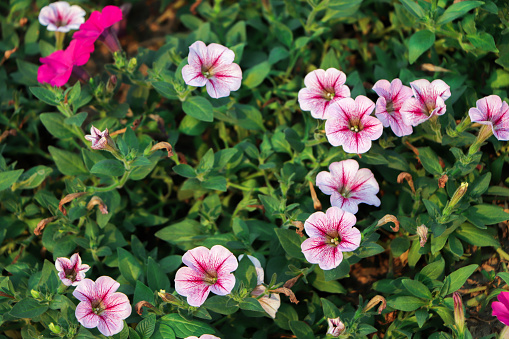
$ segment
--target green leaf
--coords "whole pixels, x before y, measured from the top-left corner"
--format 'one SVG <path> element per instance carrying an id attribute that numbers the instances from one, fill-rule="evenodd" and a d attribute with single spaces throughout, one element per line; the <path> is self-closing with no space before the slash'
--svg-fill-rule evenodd
<path id="1" fill-rule="evenodd" d="M 339 309 L 337 308 L 335 304 L 328 300 L 324 298 L 319 299 L 321 300 L 324 316 L 327 318 L 333 318 L 340 317 L 341 313 Z"/>
<path id="2" fill-rule="evenodd" d="M 183 104 L 182 107 L 183 111 L 188 115 L 196 119 L 201 121 L 212 122 L 214 117 L 213 112 L 214 109 L 212 105 L 206 98 L 199 96 L 189 97 Z"/>
<path id="3" fill-rule="evenodd" d="M 387 300 L 387 305 L 395 309 L 403 311 L 414 311 L 418 309 L 423 306 L 427 305 L 428 303 L 427 301 L 416 297 L 410 296 L 397 296 L 399 297 L 394 297 Z"/>
<path id="4" fill-rule="evenodd" d="M 339 266 L 335 268 L 329 270 L 325 270 L 324 273 L 325 281 L 327 281 L 336 280 L 344 277 L 348 275 L 350 271 L 350 265 L 347 259 L 343 259 Z"/>
<path id="5" fill-rule="evenodd" d="M 493 36 L 488 33 L 484 32 L 474 35 L 467 35 L 468 40 L 472 43 L 473 46 L 487 52 L 493 52 L 498 53 L 499 51 L 496 46 Z"/>
<path id="6" fill-rule="evenodd" d="M 132 254 L 126 250 L 122 248 L 117 248 L 118 262 L 120 272 L 125 279 L 133 286 L 135 286 L 137 281 L 142 274 L 142 268 L 140 264 L 136 258 Z"/>
<path id="7" fill-rule="evenodd" d="M 188 178 L 192 178 L 196 177 L 196 173 L 194 169 L 190 165 L 186 164 L 180 164 L 173 167 L 173 171 L 182 176 Z"/>
<path id="8" fill-rule="evenodd" d="M 163 316 L 160 320 L 161 323 L 170 327 L 174 330 L 176 336 L 181 338 L 185 338 L 189 336 L 200 336 L 204 334 L 214 334 L 215 330 L 207 324 L 196 320 L 189 321 L 177 314 L 174 313 Z"/>
<path id="9" fill-rule="evenodd" d="M 414 1 L 412 0 L 400 0 L 400 1 L 408 12 L 418 19 L 422 18 L 426 15 L 424 9 Z"/>
<path id="10" fill-rule="evenodd" d="M 15 170 L 0 172 L 0 191 L 4 190 L 12 186 L 16 182 L 23 172 L 24 170 L 22 169 L 18 169 L 20 170 Z"/>
<path id="11" fill-rule="evenodd" d="M 408 238 L 404 237 L 398 237 L 392 240 L 390 245 L 391 251 L 394 257 L 398 257 L 409 249 L 410 245 L 410 242 Z"/>
<path id="12" fill-rule="evenodd" d="M 271 65 L 276 63 L 289 57 L 291 55 L 290 54 L 287 49 L 283 48 L 284 47 L 277 46 L 272 49 L 270 53 L 269 58 L 268 60 Z"/>
<path id="13" fill-rule="evenodd" d="M 159 94 L 166 98 L 171 100 L 175 100 L 178 99 L 178 94 L 175 89 L 173 84 L 165 82 L 151 82 L 152 85 L 156 90 Z"/>
<path id="14" fill-rule="evenodd" d="M 299 136 L 295 130 L 291 128 L 286 128 L 284 132 L 285 134 L 285 138 L 291 146 L 294 149 L 298 152 L 302 152 L 305 148 L 305 144 L 301 141 L 303 138 Z"/>
<path id="15" fill-rule="evenodd" d="M 431 300 L 432 298 L 431 292 L 429 290 L 424 284 L 419 281 L 410 279 L 406 279 L 402 280 L 402 282 L 403 286 L 407 289 L 407 291 L 417 297 Z"/>
<path id="16" fill-rule="evenodd" d="M 96 174 L 100 175 L 115 176 L 119 176 L 123 175 L 125 171 L 125 167 L 119 160 L 113 159 L 106 159 L 98 162 L 91 168 L 90 172 Z"/>
<path id="17" fill-rule="evenodd" d="M 229 297 L 225 296 L 214 296 L 208 298 L 202 306 L 214 312 L 225 315 L 229 315 L 235 313 L 239 308 L 238 303 L 234 300 Z"/>
<path id="18" fill-rule="evenodd" d="M 74 125 L 78 127 L 82 127 L 81 126 L 86 119 L 88 115 L 88 113 L 86 112 L 80 112 L 80 113 L 64 119 L 64 123 L 68 125 Z"/>
<path id="19" fill-rule="evenodd" d="M 37 97 L 40 100 L 50 105 L 55 106 L 59 106 L 60 102 L 54 92 L 46 88 L 40 87 L 31 87 L 29 88 L 33 95 Z"/>
<path id="20" fill-rule="evenodd" d="M 291 331 L 295 334 L 297 338 L 302 339 L 314 339 L 316 338 L 313 333 L 313 331 L 309 325 L 302 321 L 290 321 L 289 324 Z"/>
<path id="21" fill-rule="evenodd" d="M 269 74 L 271 69 L 271 64 L 267 61 L 265 61 L 251 68 L 246 71 L 243 77 L 243 85 L 250 89 L 253 89 L 259 86 Z"/>
<path id="22" fill-rule="evenodd" d="M 182 120 L 179 126 L 179 130 L 183 133 L 188 135 L 195 136 L 199 135 L 203 133 L 207 126 L 207 123 L 206 123 L 195 118 L 189 115 L 186 115 Z"/>
<path id="23" fill-rule="evenodd" d="M 198 174 L 202 174 L 207 173 L 213 168 L 214 162 L 214 153 L 212 148 L 210 148 L 203 156 L 200 160 L 200 161 L 197 167 L 196 172 Z"/>
<path id="24" fill-rule="evenodd" d="M 130 326 L 129 331 L 129 339 L 142 339 L 138 333 L 132 328 Z"/>
<path id="25" fill-rule="evenodd" d="M 74 101 L 80 97 L 81 93 L 81 85 L 79 81 L 78 81 L 69 89 L 71 90 L 66 91 L 67 93 L 67 102 L 70 104 L 74 103 Z"/>
<path id="26" fill-rule="evenodd" d="M 276 315 L 276 317 L 274 321 L 276 325 L 283 329 L 288 330 L 290 330 L 289 323 L 291 321 L 297 321 L 299 316 L 293 307 L 286 303 L 282 303 Z"/>
<path id="27" fill-rule="evenodd" d="M 419 155 L 419 159 L 420 159 L 423 166 L 426 170 L 428 172 L 435 175 L 440 175 L 443 171 L 442 166 L 441 168 L 440 163 L 438 157 L 433 150 L 429 147 L 422 147 L 418 149 Z"/>
<path id="28" fill-rule="evenodd" d="M 226 179 L 222 176 L 216 176 L 209 178 L 202 182 L 201 185 L 204 188 L 212 190 L 218 190 L 224 192 L 228 191 L 227 190 L 227 183 Z"/>
<path id="29" fill-rule="evenodd" d="M 55 137 L 61 139 L 70 138 L 75 137 L 69 126 L 65 123 L 65 119 L 63 115 L 58 113 L 40 113 L 40 119 L 42 123 L 48 131 Z"/>
<path id="30" fill-rule="evenodd" d="M 148 258 L 147 273 L 147 278 L 148 286 L 153 290 L 157 291 L 162 289 L 164 290 L 168 290 L 170 286 L 170 282 L 168 277 L 162 270 L 159 264 L 156 263 L 155 260 L 150 257 Z"/>
<path id="31" fill-rule="evenodd" d="M 450 280 L 450 284 L 447 291 L 444 295 L 450 294 L 458 290 L 464 285 L 466 281 L 473 273 L 479 266 L 475 264 L 473 264 L 468 266 L 460 268 L 449 275 L 445 278 Z"/>
<path id="32" fill-rule="evenodd" d="M 244 310 L 260 312 L 265 312 L 265 311 L 258 300 L 254 298 L 246 298 L 239 303 L 239 307 Z"/>
<path id="33" fill-rule="evenodd" d="M 9 314 L 14 317 L 19 318 L 26 318 L 30 319 L 39 316 L 48 310 L 48 305 L 41 305 L 37 300 L 30 298 L 26 298 L 16 303 L 10 311 Z"/>
<path id="34" fill-rule="evenodd" d="M 152 334 L 154 333 L 156 320 L 156 315 L 154 314 L 150 314 L 150 315 L 141 321 L 140 321 L 136 327 L 136 331 L 141 335 L 142 339 L 146 339 L 151 338 Z"/>
<path id="35" fill-rule="evenodd" d="M 509 219 L 509 213 L 504 212 L 503 208 L 495 205 L 483 204 L 473 206 L 469 207 L 463 214 L 467 219 L 475 225 L 480 228 L 486 228 L 485 225 L 490 225 L 505 221 Z"/>
<path id="36" fill-rule="evenodd" d="M 276 38 L 288 48 L 290 48 L 292 44 L 293 38 L 293 34 L 291 30 L 285 25 L 282 23 L 278 21 L 274 21 L 272 24 L 274 28 L 274 32 L 276 36 Z"/>
<path id="37" fill-rule="evenodd" d="M 174 339 L 176 338 L 175 333 L 169 326 L 163 324 L 157 323 L 156 325 L 156 329 L 151 339 Z"/>
<path id="38" fill-rule="evenodd" d="M 125 321 L 124 320 L 122 330 L 118 333 L 112 336 L 113 339 L 128 339 L 129 335 L 129 331 L 130 327 L 127 325 Z"/>
<path id="39" fill-rule="evenodd" d="M 429 317 L 429 313 L 426 310 L 422 309 L 418 309 L 415 314 L 418 326 L 421 328 Z"/>
<path id="40" fill-rule="evenodd" d="M 444 272 L 445 266 L 445 262 L 443 258 L 440 258 L 440 259 L 433 262 L 424 267 L 421 271 L 420 274 L 427 277 L 432 280 L 438 279 L 440 275 Z"/>
<path id="41" fill-rule="evenodd" d="M 495 238 L 497 233 L 495 229 L 480 229 L 469 223 L 464 223 L 455 231 L 455 235 L 459 238 L 475 246 L 481 246 L 479 247 L 487 246 L 491 246 L 497 248 L 501 247 L 499 241 Z"/>
<path id="42" fill-rule="evenodd" d="M 428 30 L 422 30 L 417 32 L 412 35 L 409 41 L 409 61 L 411 65 L 425 52 L 432 47 L 435 41 L 435 34 Z"/>
<path id="43" fill-rule="evenodd" d="M 73 153 L 56 148 L 52 146 L 49 146 L 48 149 L 58 169 L 62 174 L 67 175 L 73 176 L 74 175 L 89 174 L 81 158 L 77 155 Z"/>
<path id="44" fill-rule="evenodd" d="M 20 179 L 20 182 L 15 183 L 12 188 L 13 191 L 17 189 L 32 189 L 37 187 L 53 172 L 52 168 L 41 165 L 32 168 L 24 173 L 23 174 Z"/>
<path id="45" fill-rule="evenodd" d="M 461 17 L 465 14 L 472 9 L 477 8 L 485 3 L 482 1 L 462 1 L 453 4 L 447 8 L 441 16 L 440 16 L 436 22 L 437 26 L 443 25 L 454 20 L 455 19 Z"/>
<path id="46" fill-rule="evenodd" d="M 295 258 L 303 260 L 305 259 L 301 249 L 301 245 L 304 239 L 298 235 L 295 231 L 287 229 L 275 229 L 276 234 L 283 248 L 287 254 Z"/>

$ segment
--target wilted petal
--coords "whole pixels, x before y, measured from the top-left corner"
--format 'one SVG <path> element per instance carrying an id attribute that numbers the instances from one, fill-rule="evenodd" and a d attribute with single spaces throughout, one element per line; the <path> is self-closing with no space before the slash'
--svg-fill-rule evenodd
<path id="1" fill-rule="evenodd" d="M 264 271 L 259 260 L 255 257 L 250 255 L 247 255 L 248 259 L 252 262 L 255 268 L 257 275 L 257 285 L 260 285 L 264 283 Z M 244 256 L 242 253 L 239 257 L 239 262 L 241 261 Z"/>

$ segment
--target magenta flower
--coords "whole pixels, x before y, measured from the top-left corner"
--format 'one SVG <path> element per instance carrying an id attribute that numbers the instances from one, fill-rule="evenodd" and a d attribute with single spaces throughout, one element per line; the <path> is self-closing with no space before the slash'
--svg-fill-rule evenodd
<path id="1" fill-rule="evenodd" d="M 344 324 L 340 319 L 339 317 L 335 318 L 329 318 L 327 319 L 328 323 L 328 327 L 327 334 L 329 334 L 333 336 L 333 337 L 337 337 L 344 332 L 346 328 Z"/>
<path id="2" fill-rule="evenodd" d="M 91 128 L 91 135 L 85 135 L 85 139 L 92 142 L 91 147 L 92 149 L 99 150 L 116 151 L 118 150 L 116 144 L 110 136 L 107 128 L 102 132 L 98 129 L 93 126 Z"/>
<path id="3" fill-rule="evenodd" d="M 345 211 L 355 214 L 358 210 L 358 204 L 363 203 L 380 207 L 381 201 L 376 195 L 379 191 L 379 186 L 373 174 L 370 169 L 359 169 L 358 161 L 351 159 L 338 162 L 331 163 L 329 167 L 330 172 L 324 171 L 320 172 L 316 178 L 316 183 L 319 188 L 324 194 L 331 195 L 330 201 L 332 206 L 338 207 Z"/>
<path id="4" fill-rule="evenodd" d="M 334 103 L 342 99 L 350 96 L 350 89 L 345 85 L 346 75 L 342 72 L 334 68 L 330 68 L 325 71 L 322 69 L 318 69 L 307 74 L 304 80 L 305 88 L 303 88 L 299 91 L 298 96 L 299 105 L 303 111 L 311 111 L 312 118 L 319 119 L 327 119 L 329 116 L 329 107 Z"/>
<path id="5" fill-rule="evenodd" d="M 76 5 L 70 6 L 66 1 L 58 1 L 42 8 L 39 14 L 39 21 L 41 25 L 46 26 L 49 31 L 56 31 L 65 33 L 79 28 L 81 24 L 85 21 L 84 17 L 86 13 L 82 8 Z"/>
<path id="6" fill-rule="evenodd" d="M 371 147 L 371 140 L 376 140 L 382 135 L 383 129 L 382 123 L 376 118 L 369 116 L 375 107 L 375 105 L 371 100 L 364 96 L 358 96 L 355 100 L 351 98 L 345 98 L 334 103 L 329 109 L 329 117 L 326 122 L 325 129 L 327 137 L 331 145 L 336 146 L 343 146 L 344 151 L 348 153 L 363 153 L 368 151 Z"/>
<path id="7" fill-rule="evenodd" d="M 502 101 L 500 97 L 496 95 L 491 95 L 478 100 L 476 103 L 476 108 L 470 108 L 469 115 L 472 122 L 476 122 L 485 125 L 491 126 L 494 136 L 499 140 L 505 141 L 509 139 L 509 106 L 506 102 Z"/>
<path id="8" fill-rule="evenodd" d="M 69 46 L 64 50 L 58 50 L 46 57 L 40 58 L 40 62 L 44 65 L 39 66 L 37 80 L 41 83 L 47 83 L 53 86 L 57 86 L 59 87 L 65 85 L 73 72 L 79 77 L 82 78 L 86 77 L 83 70 L 79 66 L 83 65 L 87 63 L 93 50 L 93 46 L 80 43 L 76 40 L 72 40 Z"/>
<path id="9" fill-rule="evenodd" d="M 192 336 L 184 338 L 186 339 L 222 339 L 213 335 L 207 334 L 205 334 L 203 335 L 198 338 L 197 336 Z"/>
<path id="10" fill-rule="evenodd" d="M 115 33 L 110 30 L 110 27 L 123 19 L 121 8 L 114 6 L 107 6 L 103 8 L 102 12 L 94 11 L 86 22 L 81 25 L 78 31 L 74 33 L 73 38 L 79 40 L 80 43 L 93 45 L 97 39 L 102 42 L 113 52 L 117 51 L 121 49 L 118 39 Z"/>
<path id="11" fill-rule="evenodd" d="M 181 295 L 187 297 L 188 304 L 192 306 L 198 307 L 204 303 L 210 291 L 218 295 L 226 295 L 230 293 L 235 284 L 235 276 L 230 273 L 236 270 L 238 266 L 237 258 L 227 249 L 220 245 L 215 245 L 210 250 L 205 247 L 201 246 L 188 251 L 184 255 L 182 259 L 183 263 L 189 267 L 181 267 L 176 273 L 175 282 L 175 290 Z"/>
<path id="12" fill-rule="evenodd" d="M 85 277 L 85 273 L 90 269 L 89 265 L 81 263 L 81 259 L 78 253 L 74 253 L 70 259 L 63 257 L 57 258 L 55 262 L 55 267 L 58 272 L 58 275 L 63 284 L 67 286 L 77 286 Z"/>
<path id="13" fill-rule="evenodd" d="M 122 331 L 123 327 L 123 320 L 127 318 L 131 313 L 131 306 L 128 297 L 124 294 L 116 291 L 121 285 L 109 276 L 101 276 L 95 282 L 89 279 L 84 279 L 76 288 L 73 292 L 73 296 L 77 298 L 80 302 L 76 308 L 75 314 L 78 321 L 86 328 L 92 328 L 97 327 L 100 332 L 106 336 L 111 336 Z"/>
<path id="14" fill-rule="evenodd" d="M 420 79 L 410 83 L 414 97 L 409 99 L 404 102 L 400 110 L 403 121 L 406 125 L 416 126 L 432 117 L 436 115 L 443 115 L 446 111 L 445 101 L 451 96 L 450 88 L 443 80 L 435 80 L 431 83 L 425 79 Z"/>
<path id="15" fill-rule="evenodd" d="M 233 51 L 224 46 L 213 43 L 207 46 L 201 41 L 195 41 L 189 48 L 188 60 L 189 64 L 183 67 L 182 72 L 183 79 L 187 85 L 198 87 L 206 86 L 207 91 L 210 96 L 214 98 L 219 98 L 229 96 L 231 91 L 235 91 L 240 88 L 242 77 L 241 67 L 233 62 L 235 56 Z"/>
<path id="16" fill-rule="evenodd" d="M 384 127 L 390 127 L 396 136 L 400 137 L 411 134 L 413 130 L 412 126 L 406 125 L 403 121 L 400 110 L 404 102 L 412 96 L 412 90 L 410 87 L 402 85 L 401 79 L 395 79 L 390 83 L 386 80 L 380 80 L 375 83 L 372 89 L 379 95 L 379 97 L 376 103 L 376 116 L 382 123 Z"/>
<path id="17" fill-rule="evenodd" d="M 498 319 L 500 321 L 507 326 L 509 326 L 509 292 L 505 291 L 503 291 L 497 296 L 498 302 L 493 302 L 492 305 L 492 316 L 496 316 Z"/>
<path id="18" fill-rule="evenodd" d="M 334 206 L 326 210 L 326 213 L 320 212 L 313 213 L 305 222 L 304 227 L 306 232 L 310 238 L 306 239 L 301 245 L 302 251 L 307 261 L 314 264 L 319 264 L 319 267 L 324 270 L 329 270 L 339 266 L 343 258 L 342 252 L 348 252 L 353 251 L 359 247 L 361 240 L 361 233 L 357 228 L 353 227 L 356 222 L 356 217 L 351 213 L 344 211 Z"/>

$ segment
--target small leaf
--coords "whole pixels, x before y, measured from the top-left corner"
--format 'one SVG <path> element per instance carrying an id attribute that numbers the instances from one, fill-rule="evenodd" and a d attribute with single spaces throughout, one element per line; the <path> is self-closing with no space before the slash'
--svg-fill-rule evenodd
<path id="1" fill-rule="evenodd" d="M 424 18 L 425 14 L 425 12 L 423 8 L 414 1 L 412 0 L 400 0 L 400 1 L 408 12 L 418 19 L 423 18 Z"/>
<path id="2" fill-rule="evenodd" d="M 401 296 L 393 298 L 387 300 L 387 305 L 395 309 L 403 311 L 414 311 L 428 304 L 428 302 L 422 299 L 416 297 L 410 296 Z"/>
<path id="3" fill-rule="evenodd" d="M 468 40 L 472 43 L 473 46 L 487 52 L 493 52 L 498 53 L 499 51 L 496 46 L 493 36 L 488 33 L 484 32 L 483 32 L 476 35 L 467 35 Z"/>
<path id="4" fill-rule="evenodd" d="M 95 174 L 113 176 L 120 176 L 124 174 L 125 168 L 123 164 L 119 160 L 113 159 L 105 159 L 107 160 L 102 160 L 97 163 L 91 168 L 90 172 Z"/>
<path id="5" fill-rule="evenodd" d="M 198 96 L 194 96 L 189 98 L 183 103 L 182 108 L 185 113 L 190 116 L 196 119 L 201 121 L 212 122 L 214 117 L 213 113 L 214 109 L 212 105 L 206 98 Z"/>
<path id="6" fill-rule="evenodd" d="M 468 278 L 469 278 L 478 267 L 478 265 L 474 264 L 464 267 L 461 268 L 455 271 L 448 276 L 447 275 L 446 279 L 450 279 L 450 285 L 449 285 L 447 293 L 445 295 L 455 292 L 463 286 Z"/>
<path id="7" fill-rule="evenodd" d="M 422 30 L 413 34 L 409 41 L 409 61 L 411 65 L 425 52 L 434 44 L 435 40 L 435 34 L 428 30 Z"/>
<path id="8" fill-rule="evenodd" d="M 18 318 L 26 318 L 30 319 L 39 316 L 48 310 L 48 305 L 41 305 L 37 300 L 30 298 L 26 298 L 16 303 L 12 308 L 9 313 L 12 316 Z"/>
<path id="9" fill-rule="evenodd" d="M 305 259 L 301 249 L 301 245 L 304 240 L 303 238 L 299 236 L 296 232 L 288 229 L 275 229 L 276 234 L 283 248 L 287 254 L 295 258 L 303 260 Z"/>
<path id="10" fill-rule="evenodd" d="M 196 173 L 194 169 L 190 165 L 186 164 L 180 164 L 173 167 L 173 171 L 182 176 L 188 178 L 192 178 L 196 177 Z"/>
<path id="11" fill-rule="evenodd" d="M 462 16 L 472 9 L 477 8 L 485 3 L 482 1 L 462 1 L 453 4 L 447 8 L 444 12 L 438 19 L 436 23 L 438 25 L 443 25 L 454 20 L 454 19 L 458 18 Z M 412 0 L 407 0 L 410 1 Z"/>
<path id="12" fill-rule="evenodd" d="M 410 279 L 406 279 L 402 280 L 402 282 L 403 286 L 407 289 L 407 291 L 417 297 L 431 300 L 432 298 L 431 292 L 429 290 L 424 284 L 419 281 Z"/>
<path id="13" fill-rule="evenodd" d="M 37 97 L 40 100 L 50 105 L 54 106 L 58 106 L 60 102 L 55 94 L 55 93 L 50 90 L 43 87 L 31 87 L 29 88 L 33 95 Z"/>
<path id="14" fill-rule="evenodd" d="M 4 190 L 12 186 L 16 182 L 23 172 L 24 170 L 22 169 L 18 169 L 20 170 L 15 170 L 0 172 L 0 191 Z"/>

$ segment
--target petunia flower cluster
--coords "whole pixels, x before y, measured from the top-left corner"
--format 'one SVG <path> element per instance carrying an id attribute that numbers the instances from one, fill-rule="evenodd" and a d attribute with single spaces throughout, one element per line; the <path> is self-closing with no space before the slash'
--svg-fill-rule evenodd
<path id="1" fill-rule="evenodd" d="M 48 30 L 56 30 L 60 32 L 65 32 L 79 27 L 79 31 L 75 32 L 72 41 L 65 50 L 58 50 L 46 57 L 40 58 L 41 65 L 38 70 L 37 80 L 41 83 L 47 83 L 53 86 L 59 87 L 65 85 L 73 73 L 78 78 L 84 80 L 88 80 L 89 76 L 80 66 L 84 65 L 88 62 L 90 55 L 94 50 L 94 44 L 96 40 L 102 41 L 113 52 L 120 50 L 121 48 L 115 33 L 110 29 L 114 24 L 122 20 L 122 12 L 120 8 L 115 6 L 107 6 L 103 8 L 102 12 L 96 11 L 92 13 L 87 21 L 83 22 L 85 13 L 82 9 L 77 6 L 71 6 L 67 3 L 61 1 L 50 5 L 42 9 L 39 16 L 39 20 L 42 25 L 48 25 Z"/>

